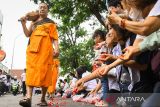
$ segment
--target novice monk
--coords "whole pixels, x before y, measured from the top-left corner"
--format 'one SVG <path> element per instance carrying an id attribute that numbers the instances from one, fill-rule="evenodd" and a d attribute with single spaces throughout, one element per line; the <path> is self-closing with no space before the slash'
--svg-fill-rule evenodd
<path id="1" fill-rule="evenodd" d="M 53 71 L 53 56 L 57 56 L 59 55 L 58 36 L 58 31 L 57 33 L 56 25 L 51 19 L 47 18 L 49 8 L 48 7 L 46 3 L 40 3 L 39 6 L 39 15 L 38 19 L 34 22 L 32 22 L 29 29 L 27 29 L 26 24 L 27 17 L 22 17 L 21 20 L 22 26 L 25 34 L 30 40 L 27 48 L 26 57 L 26 70 L 27 68 L 26 75 L 26 82 L 27 90 L 26 99 L 21 100 L 19 103 L 22 106 L 29 107 L 31 106 L 32 92 L 33 88 L 36 87 L 41 87 L 42 89 L 42 94 L 41 101 L 38 105 L 43 106 L 47 105 L 45 98 L 46 93 L 48 88 L 51 84 Z M 52 44 L 54 44 L 54 50 Z"/>
<path id="2" fill-rule="evenodd" d="M 53 75 L 52 80 L 52 85 L 48 87 L 47 93 L 48 92 L 50 98 L 52 98 L 53 95 L 55 91 L 57 79 L 58 78 L 59 66 L 60 63 L 58 58 L 54 58 L 53 67 L 53 72 L 52 77 Z"/>

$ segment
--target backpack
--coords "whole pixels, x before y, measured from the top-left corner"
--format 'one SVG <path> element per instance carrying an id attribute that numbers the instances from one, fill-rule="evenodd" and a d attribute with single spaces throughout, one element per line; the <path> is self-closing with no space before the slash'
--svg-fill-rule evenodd
<path id="1" fill-rule="evenodd" d="M 129 67 L 127 67 L 123 65 L 122 64 L 121 69 L 118 81 L 120 89 L 120 90 L 122 93 L 127 92 L 129 92 L 128 87 L 131 83 L 131 79 L 130 74 L 128 68 Z"/>

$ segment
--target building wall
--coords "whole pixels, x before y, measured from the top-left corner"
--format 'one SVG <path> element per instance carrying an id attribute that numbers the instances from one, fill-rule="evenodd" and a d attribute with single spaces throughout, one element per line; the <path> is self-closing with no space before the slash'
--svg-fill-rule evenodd
<path id="1" fill-rule="evenodd" d="M 21 80 L 21 74 L 25 71 L 22 69 L 14 69 L 10 71 L 11 78 L 12 77 L 17 76 L 17 79 L 20 80 Z"/>

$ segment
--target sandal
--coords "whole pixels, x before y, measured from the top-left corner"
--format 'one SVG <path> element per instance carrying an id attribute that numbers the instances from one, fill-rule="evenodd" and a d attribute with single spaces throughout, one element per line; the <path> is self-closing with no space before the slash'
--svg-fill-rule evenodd
<path id="1" fill-rule="evenodd" d="M 23 99 L 19 101 L 19 105 L 23 106 L 24 107 L 31 107 L 31 99 L 29 98 L 25 99 Z"/>
<path id="2" fill-rule="evenodd" d="M 45 101 L 39 103 L 36 105 L 41 106 L 48 106 L 47 102 Z"/>
<path id="3" fill-rule="evenodd" d="M 109 104 L 106 102 L 102 100 L 101 101 L 96 103 L 95 106 L 98 107 L 109 107 Z"/>

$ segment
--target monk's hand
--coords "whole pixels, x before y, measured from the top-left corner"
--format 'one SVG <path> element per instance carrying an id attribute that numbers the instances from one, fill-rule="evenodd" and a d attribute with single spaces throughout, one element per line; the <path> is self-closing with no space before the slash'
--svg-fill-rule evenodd
<path id="1" fill-rule="evenodd" d="M 26 24 L 27 19 L 28 18 L 24 16 L 20 18 L 20 20 L 22 24 Z"/>
<path id="2" fill-rule="evenodd" d="M 58 57 L 59 55 L 59 49 L 55 49 L 53 55 L 54 57 Z"/>

